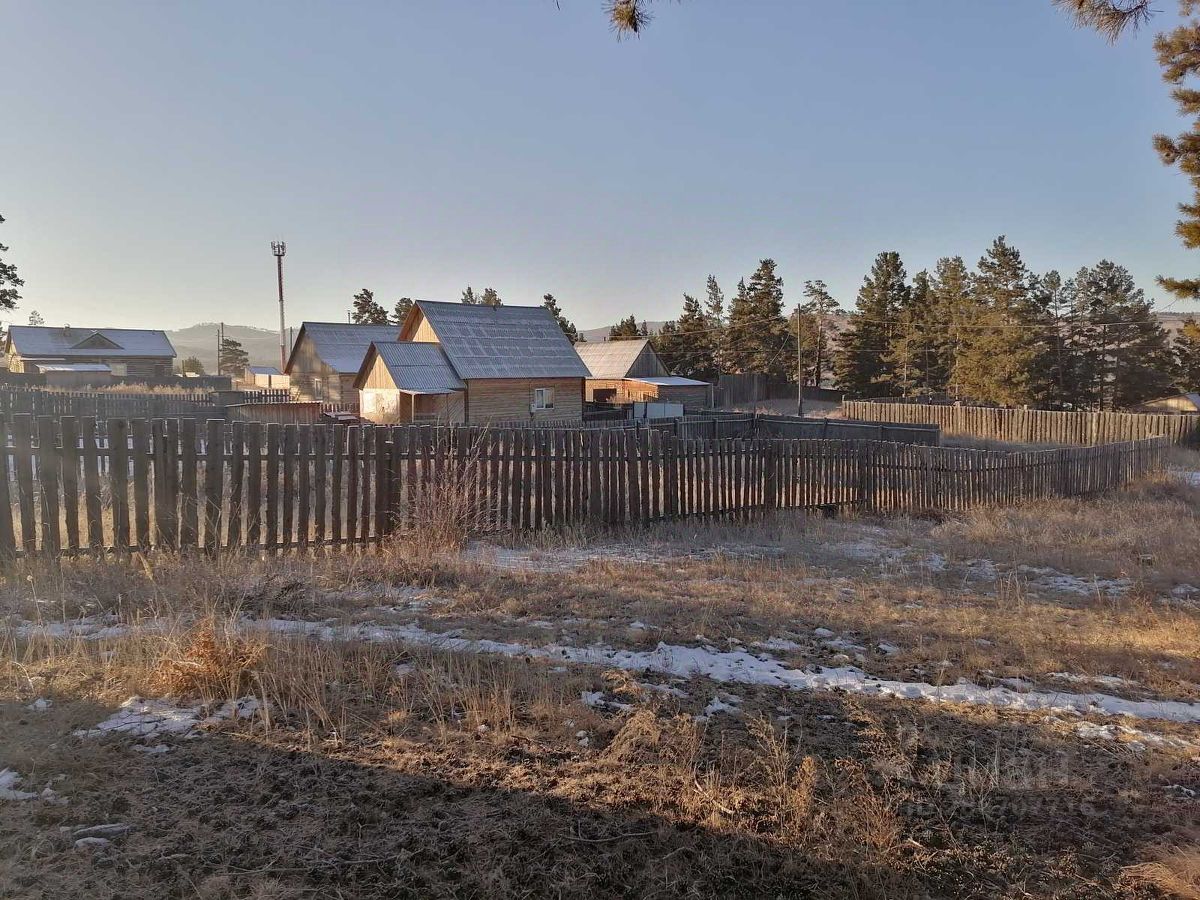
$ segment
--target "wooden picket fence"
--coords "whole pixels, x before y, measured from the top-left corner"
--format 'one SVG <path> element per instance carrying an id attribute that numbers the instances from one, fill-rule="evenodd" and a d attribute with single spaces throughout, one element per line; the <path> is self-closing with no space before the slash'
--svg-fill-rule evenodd
<path id="1" fill-rule="evenodd" d="M 24 414 L 35 416 L 90 416 L 102 421 L 112 418 L 153 418 L 210 416 L 214 407 L 211 393 L 164 394 L 91 391 L 61 391 L 3 386 L 0 390 L 0 414 L 11 421 L 13 416 Z"/>
<path id="2" fill-rule="evenodd" d="M 422 426 L 288 425 L 196 420 L 109 420 L 99 429 L 94 419 L 19 416 L 0 426 L 0 557 L 163 550 L 304 549 L 379 543 L 395 532 L 421 527 L 423 511 L 452 500 L 470 511 L 472 527 L 481 532 L 532 529 L 580 523 L 629 524 L 692 516 L 743 517 L 767 510 L 848 506 L 884 510 L 949 510 L 1111 490 L 1163 466 L 1167 443 L 1158 439 L 1085 448 L 1009 453 L 865 441 L 752 438 L 687 438 L 651 429 L 509 429 Z"/>
<path id="3" fill-rule="evenodd" d="M 938 425 L 946 435 L 1018 443 L 1076 445 L 1087 446 L 1164 436 L 1176 445 L 1200 446 L 1200 414 L 1177 414 L 1065 411 L 981 407 L 868 400 L 843 402 L 843 411 L 847 417 L 859 420 Z"/>

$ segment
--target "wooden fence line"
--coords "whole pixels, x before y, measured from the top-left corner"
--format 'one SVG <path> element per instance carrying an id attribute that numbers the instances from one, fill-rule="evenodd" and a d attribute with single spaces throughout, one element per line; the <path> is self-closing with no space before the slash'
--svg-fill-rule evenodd
<path id="1" fill-rule="evenodd" d="M 246 547 L 269 551 L 378 543 L 390 534 L 456 510 L 478 531 L 505 531 L 589 522 L 613 525 L 691 516 L 743 517 L 767 510 L 846 506 L 883 510 L 958 510 L 980 505 L 1108 491 L 1163 466 L 1167 443 L 1158 439 L 1092 447 L 1010 453 L 867 441 L 678 437 L 652 429 L 584 430 L 322 425 L 306 426 L 195 420 L 110 420 L 100 429 L 94 419 L 19 416 L 0 432 L 0 557 L 162 549 L 215 551 Z"/>
<path id="2" fill-rule="evenodd" d="M 1200 446 L 1200 415 L 1104 412 L 1080 412 L 982 407 L 861 400 L 844 402 L 843 409 L 847 417 L 864 420 L 939 425 L 945 434 L 1016 443 L 1046 443 L 1087 446 L 1164 436 L 1173 444 Z"/>

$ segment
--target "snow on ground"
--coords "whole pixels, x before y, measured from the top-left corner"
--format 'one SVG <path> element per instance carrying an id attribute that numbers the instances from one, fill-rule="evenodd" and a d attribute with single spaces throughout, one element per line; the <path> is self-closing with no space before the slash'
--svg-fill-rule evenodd
<path id="1" fill-rule="evenodd" d="M 685 548 L 671 545 L 643 546 L 628 544 L 606 544 L 587 547 L 567 547 L 544 551 L 498 547 L 494 545 L 479 543 L 470 546 L 466 554 L 468 558 L 499 569 L 541 572 L 563 572 L 578 569 L 592 561 L 604 561 L 626 563 L 667 563 L 686 560 L 708 560 L 720 558 L 755 559 L 775 559 L 786 554 L 779 546 L 752 544 L 733 544 L 710 548 Z"/>
<path id="2" fill-rule="evenodd" d="M 0 801 L 22 801 L 38 799 L 60 805 L 65 803 L 48 784 L 41 792 L 20 790 L 16 787 L 24 780 L 15 770 L 5 768 L 0 770 Z"/>
<path id="3" fill-rule="evenodd" d="M 95 737 L 110 734 L 121 734 L 145 739 L 167 735 L 190 737 L 198 734 L 201 729 L 226 720 L 248 718 L 256 714 L 260 707 L 259 701 L 252 697 L 229 700 L 213 711 L 210 706 L 181 707 L 166 699 L 146 699 L 132 696 L 111 716 L 90 729 L 75 730 L 74 735 L 84 737 Z"/>
<path id="4" fill-rule="evenodd" d="M 1130 700 L 1102 693 L 1079 694 L 1060 692 L 1020 691 L 1007 687 L 984 687 L 964 680 L 948 685 L 879 679 L 854 666 L 792 668 L 766 653 L 753 654 L 743 650 L 722 651 L 710 645 L 691 647 L 660 642 L 653 651 L 621 649 L 598 644 L 586 647 L 552 644 L 535 647 L 526 644 L 463 638 L 460 632 L 431 632 L 414 625 L 379 626 L 334 624 L 274 619 L 247 621 L 246 625 L 281 633 L 310 636 L 327 641 L 341 640 L 407 643 L 459 652 L 495 653 L 508 656 L 537 658 L 622 669 L 632 672 L 653 672 L 683 678 L 702 676 L 718 682 L 770 686 L 792 690 L 835 691 L 893 698 L 987 706 L 1029 712 L 1053 712 L 1193 723 L 1200 723 L 1200 703 L 1151 700 Z"/>

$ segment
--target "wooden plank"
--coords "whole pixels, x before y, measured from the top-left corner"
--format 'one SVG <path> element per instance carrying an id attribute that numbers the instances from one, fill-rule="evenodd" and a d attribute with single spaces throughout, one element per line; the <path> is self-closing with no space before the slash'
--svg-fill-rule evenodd
<path id="1" fill-rule="evenodd" d="M 17 551 L 13 518 L 13 507 L 11 494 L 12 476 L 13 469 L 8 448 L 8 424 L 4 416 L 0 416 L 0 567 L 8 564 L 16 557 Z"/>
<path id="2" fill-rule="evenodd" d="M 80 420 L 83 465 L 85 518 L 87 526 L 89 548 L 95 553 L 102 552 L 104 545 L 103 511 L 100 486 L 98 450 L 95 418 L 90 416 Z"/>
<path id="3" fill-rule="evenodd" d="M 360 445 L 363 430 L 358 426 L 348 427 L 346 458 L 346 496 L 345 541 L 350 544 L 357 543 L 358 527 L 359 478 L 361 466 Z"/>
<path id="4" fill-rule="evenodd" d="M 588 515 L 590 520 L 594 522 L 602 522 L 604 508 L 602 503 L 601 448 L 599 441 L 599 434 L 593 430 L 585 433 L 586 470 L 588 489 Z"/>
<path id="5" fill-rule="evenodd" d="M 331 434 L 329 425 L 317 425 L 312 427 L 311 438 L 313 457 L 313 478 L 312 483 L 314 507 L 314 526 L 313 541 L 319 547 L 323 547 L 326 543 L 328 502 L 327 492 L 328 488 L 328 447 Z"/>
<path id="6" fill-rule="evenodd" d="M 374 529 L 373 536 L 375 544 L 379 545 L 386 531 L 388 500 L 391 489 L 389 478 L 390 464 L 387 446 L 388 430 L 385 426 L 376 425 L 374 429 L 374 483 L 375 487 L 374 506 Z"/>
<path id="7" fill-rule="evenodd" d="M 195 419 L 184 419 L 181 424 L 180 438 L 181 458 L 181 482 L 180 486 L 181 500 L 181 521 L 180 544 L 181 549 L 193 549 L 198 546 L 199 536 L 199 529 L 197 499 L 197 484 L 199 463 L 197 453 L 197 424 Z"/>
<path id="8" fill-rule="evenodd" d="M 226 531 L 226 545 L 231 548 L 243 545 L 242 532 L 245 480 L 245 423 L 236 420 L 230 427 L 229 490 L 229 513 Z"/>
<path id="9" fill-rule="evenodd" d="M 153 496 L 153 527 L 151 537 L 151 545 L 158 548 L 170 547 L 165 538 L 166 523 L 168 516 L 167 507 L 168 485 L 166 438 L 166 421 L 156 418 L 151 424 L 150 435 L 150 459 L 152 470 Z"/>
<path id="10" fill-rule="evenodd" d="M 363 433 L 359 448 L 361 456 L 360 479 L 361 500 L 359 506 L 358 530 L 360 543 L 365 544 L 369 541 L 371 531 L 372 493 L 372 460 L 373 452 L 374 426 L 366 426 Z"/>
<path id="11" fill-rule="evenodd" d="M 144 419 L 136 419 L 131 422 L 131 449 L 133 469 L 134 509 L 134 518 L 136 542 L 138 549 L 144 552 L 151 547 L 149 490 L 150 482 L 150 447 L 149 422 Z"/>
<path id="12" fill-rule="evenodd" d="M 307 549 L 311 534 L 311 478 L 312 456 L 312 425 L 299 425 L 297 431 L 297 464 L 298 468 L 296 484 L 297 498 L 296 541 L 300 548 Z"/>
<path id="13" fill-rule="evenodd" d="M 290 423 L 283 426 L 280 464 L 282 475 L 282 512 L 280 530 L 280 544 L 284 549 L 295 545 L 295 509 L 296 505 L 297 477 L 300 464 L 297 448 L 298 437 L 296 424 Z"/>
<path id="14" fill-rule="evenodd" d="M 268 423 L 266 431 L 266 501 L 265 517 L 266 531 L 264 544 L 268 551 L 277 550 L 280 545 L 279 510 L 279 491 L 280 449 L 282 434 L 281 426 L 276 423 Z"/>
<path id="15" fill-rule="evenodd" d="M 57 448 L 56 419 L 50 416 L 40 416 L 37 421 L 38 443 L 36 454 L 36 470 L 39 486 L 41 529 L 41 551 L 55 558 L 61 550 L 59 494 L 59 456 Z"/>
<path id="16" fill-rule="evenodd" d="M 344 498 L 343 478 L 347 439 L 346 434 L 346 426 L 342 424 L 335 424 L 332 431 L 330 501 L 331 527 L 331 540 L 334 545 L 340 545 L 343 541 L 343 520 Z"/>
<path id="17" fill-rule="evenodd" d="M 216 555 L 222 547 L 221 535 L 222 515 L 224 502 L 223 487 L 225 460 L 224 420 L 211 419 L 207 421 L 204 490 L 205 527 L 204 532 L 204 549 L 207 554 Z"/>
<path id="18" fill-rule="evenodd" d="M 106 424 L 109 447 L 110 474 L 114 527 L 114 547 L 119 552 L 130 550 L 130 526 L 128 484 L 129 471 L 128 448 L 128 423 L 122 419 L 109 419 Z"/>
<path id="19" fill-rule="evenodd" d="M 23 552 L 28 556 L 37 553 L 38 541 L 35 493 L 33 473 L 33 455 L 32 446 L 33 416 L 23 413 L 13 417 L 13 445 Z"/>
<path id="20" fill-rule="evenodd" d="M 61 461 L 63 504 L 68 549 L 76 552 L 80 549 L 79 506 L 79 446 L 77 420 L 74 416 L 67 416 L 59 420 L 62 438 Z M 6 513 L 0 512 L 0 555 L 3 555 L 3 515 Z"/>
<path id="21" fill-rule="evenodd" d="M 263 514 L 262 508 L 263 464 L 263 432 L 261 423 L 247 423 L 244 435 L 246 454 L 246 518 L 247 522 L 246 537 L 246 545 L 253 547 L 261 545 Z"/>

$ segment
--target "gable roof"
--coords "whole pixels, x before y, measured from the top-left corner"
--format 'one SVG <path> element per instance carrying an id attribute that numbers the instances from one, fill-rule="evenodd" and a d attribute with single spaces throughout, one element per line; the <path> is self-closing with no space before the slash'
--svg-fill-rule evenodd
<path id="1" fill-rule="evenodd" d="M 681 376 L 672 376 L 631 376 L 628 380 L 659 386 L 672 386 L 676 387 L 693 386 L 698 386 L 709 387 L 708 382 L 693 379 Z"/>
<path id="2" fill-rule="evenodd" d="M 27 359 L 102 356 L 112 358 L 176 357 L 176 351 L 164 331 L 143 329 L 87 328 L 13 325 L 8 330 L 7 349 Z"/>
<path id="3" fill-rule="evenodd" d="M 431 342 L 417 342 L 378 341 L 372 343 L 360 368 L 355 383 L 355 388 L 360 388 L 377 358 L 381 360 L 399 391 L 415 394 L 445 394 L 466 389 L 465 385 L 455 373 L 439 344 Z"/>
<path id="4" fill-rule="evenodd" d="M 417 301 L 401 334 L 408 333 L 418 313 L 424 316 L 457 374 L 462 380 L 486 378 L 587 378 L 588 372 L 552 314 L 543 307 L 504 306 L 496 307 L 447 302 Z"/>
<path id="5" fill-rule="evenodd" d="M 574 349 L 590 372 L 590 377 L 598 379 L 621 379 L 629 377 L 629 372 L 644 349 L 650 342 L 649 337 L 625 340 L 613 340 L 601 342 L 586 342 L 575 345 Z"/>
<path id="6" fill-rule="evenodd" d="M 395 325 L 364 325 L 341 323 L 306 322 L 302 324 L 285 367 L 285 373 L 290 374 L 297 349 L 306 335 L 311 339 L 317 356 L 329 367 L 342 374 L 354 374 L 358 372 L 372 343 L 376 341 L 393 341 L 396 337 L 398 329 Z"/>

